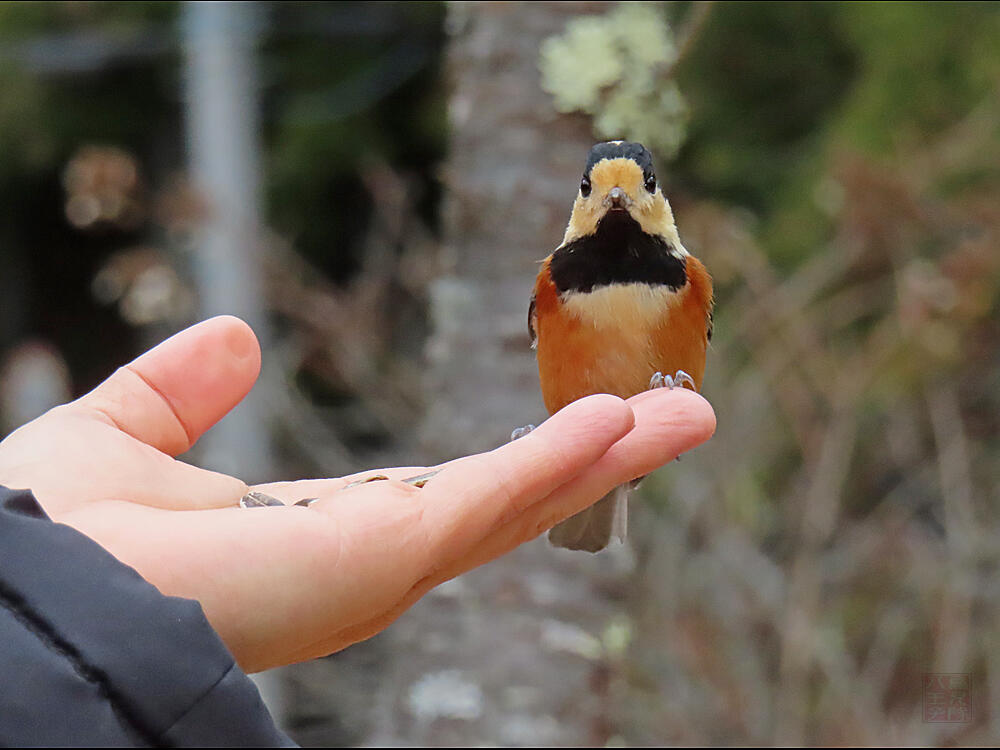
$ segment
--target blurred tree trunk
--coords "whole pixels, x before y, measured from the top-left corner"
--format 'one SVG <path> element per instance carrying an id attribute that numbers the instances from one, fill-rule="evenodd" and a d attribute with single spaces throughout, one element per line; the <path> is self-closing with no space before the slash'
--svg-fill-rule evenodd
<path id="1" fill-rule="evenodd" d="M 622 610 L 632 558 L 624 546 L 597 556 L 554 549 L 541 538 L 490 564 L 435 589 L 381 635 L 327 659 L 301 665 L 291 678 L 292 736 L 302 744 L 466 746 L 603 745 L 618 733 L 610 710 L 621 643 Z M 421 453 L 428 464 L 506 443 L 512 428 L 546 418 L 527 330 L 527 308 L 538 263 L 560 242 L 592 138 L 588 119 L 558 115 L 540 86 L 537 65 L 540 43 L 576 15 L 607 10 L 603 3 L 451 3 L 448 15 L 451 146 L 444 176 L 446 184 L 443 276 L 432 286 L 426 389 L 428 410 L 423 426 Z"/>
<path id="2" fill-rule="evenodd" d="M 445 274 L 432 288 L 432 320 L 427 387 L 429 409 L 423 431 L 423 446 L 428 462 L 493 448 L 507 441 L 512 428 L 546 418 L 525 321 L 537 263 L 559 244 L 592 138 L 589 120 L 558 115 L 540 86 L 537 65 L 540 43 L 577 14 L 606 10 L 606 4 L 586 3 L 478 4 L 454 3 L 449 8 L 451 99 L 451 154 L 445 170 Z M 602 745 L 615 733 L 608 715 L 610 671 L 601 637 L 622 607 L 616 600 L 629 559 L 623 549 L 596 557 L 553 549 L 538 539 L 502 559 L 436 589 L 378 640 L 387 660 L 368 743 L 444 745 Z"/>
<path id="3" fill-rule="evenodd" d="M 533 353 L 529 347 L 526 310 L 538 264 L 560 241 L 591 138 L 587 120 L 560 116 L 553 111 L 549 95 L 540 89 L 537 65 L 540 43 L 590 4 L 532 4 L 529 10 L 516 3 L 456 4 L 450 6 L 451 144 L 444 175 L 446 185 L 443 277 L 432 286 L 432 336 L 429 346 L 428 414 L 423 431 L 424 446 L 442 459 L 473 450 L 487 450 L 507 440 L 512 428 L 544 416 Z"/>

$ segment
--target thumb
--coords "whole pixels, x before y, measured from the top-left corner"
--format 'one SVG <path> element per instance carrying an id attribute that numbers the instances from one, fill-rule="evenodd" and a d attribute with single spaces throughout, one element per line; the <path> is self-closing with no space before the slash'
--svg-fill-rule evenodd
<path id="1" fill-rule="evenodd" d="M 232 316 L 219 316 L 197 324 L 178 333 L 118 370 L 94 390 L 72 403 L 68 408 L 97 411 L 115 424 L 120 430 L 161 451 L 173 456 L 188 450 L 200 436 L 242 400 L 252 387 L 260 370 L 261 354 L 255 335 L 246 323 Z"/>

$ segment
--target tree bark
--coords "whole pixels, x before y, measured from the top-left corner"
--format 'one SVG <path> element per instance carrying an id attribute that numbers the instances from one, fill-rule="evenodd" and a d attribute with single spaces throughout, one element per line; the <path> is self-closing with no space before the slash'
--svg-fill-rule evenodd
<path id="1" fill-rule="evenodd" d="M 451 154 L 446 166 L 444 276 L 432 287 L 432 336 L 428 350 L 429 411 L 423 432 L 424 446 L 441 457 L 494 447 L 508 438 L 512 428 L 544 418 L 536 368 L 527 333 L 527 307 L 538 262 L 559 245 L 592 137 L 588 118 L 559 115 L 553 109 L 550 96 L 541 89 L 537 65 L 541 41 L 561 31 L 572 16 L 605 8 L 603 3 L 455 3 L 450 6 Z"/>
<path id="2" fill-rule="evenodd" d="M 453 3 L 448 7 L 451 147 L 444 173 L 446 186 L 443 276 L 432 285 L 431 330 L 425 386 L 428 408 L 422 431 L 421 459 L 429 463 L 503 445 L 513 428 L 546 418 L 527 330 L 527 309 L 538 264 L 560 242 L 592 139 L 588 118 L 558 115 L 541 87 L 537 64 L 541 42 L 579 14 L 605 11 L 607 3 Z M 620 654 L 604 636 L 623 620 L 626 581 L 634 563 L 629 548 L 619 546 L 599 556 L 554 549 L 540 538 L 494 562 L 435 589 L 382 634 L 332 657 L 303 665 L 291 675 L 289 702 L 294 708 L 293 737 L 304 744 L 466 746 L 602 745 L 619 733 L 611 711 Z"/>
<path id="3" fill-rule="evenodd" d="M 562 30 L 572 16 L 606 10 L 605 3 L 457 3 L 450 5 L 451 153 L 445 168 L 445 275 L 432 286 L 432 333 L 426 386 L 429 408 L 421 436 L 428 461 L 494 448 L 508 440 L 512 428 L 545 419 L 534 356 L 527 332 L 527 310 L 538 263 L 559 244 L 593 136 L 588 118 L 558 115 L 540 85 L 537 65 L 541 41 Z M 631 560 L 624 548 L 598 557 L 555 549 L 541 539 L 433 591 L 380 638 L 380 647 L 390 659 L 374 708 L 373 732 L 366 740 L 372 744 L 481 745 L 603 745 L 615 732 L 609 713 L 609 664 L 601 636 L 623 607 L 618 595 Z"/>

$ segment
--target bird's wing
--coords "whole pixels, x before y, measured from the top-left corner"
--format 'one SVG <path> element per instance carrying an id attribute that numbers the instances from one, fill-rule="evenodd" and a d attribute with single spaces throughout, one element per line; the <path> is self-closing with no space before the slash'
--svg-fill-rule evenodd
<path id="1" fill-rule="evenodd" d="M 536 331 L 536 305 L 535 296 L 532 294 L 528 310 L 528 329 L 532 348 L 535 348 L 537 336 Z"/>

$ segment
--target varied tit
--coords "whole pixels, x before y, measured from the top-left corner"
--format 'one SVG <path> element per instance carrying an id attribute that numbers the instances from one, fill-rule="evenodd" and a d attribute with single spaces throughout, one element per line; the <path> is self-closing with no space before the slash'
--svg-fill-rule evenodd
<path id="1" fill-rule="evenodd" d="M 639 143 L 614 141 L 595 145 L 590 152 L 562 244 L 541 264 L 529 310 L 529 328 L 537 356 L 542 393 L 547 410 L 553 414 L 569 403 L 590 394 L 607 393 L 627 398 L 651 387 L 686 384 L 700 391 L 712 326 L 713 291 L 711 279 L 703 264 L 687 252 L 680 241 L 670 206 L 657 183 L 650 152 Z M 606 547 L 613 537 L 623 540 L 626 533 L 628 493 L 634 482 L 616 488 L 596 504 L 555 526 L 548 534 L 553 546 L 596 552 Z"/>

